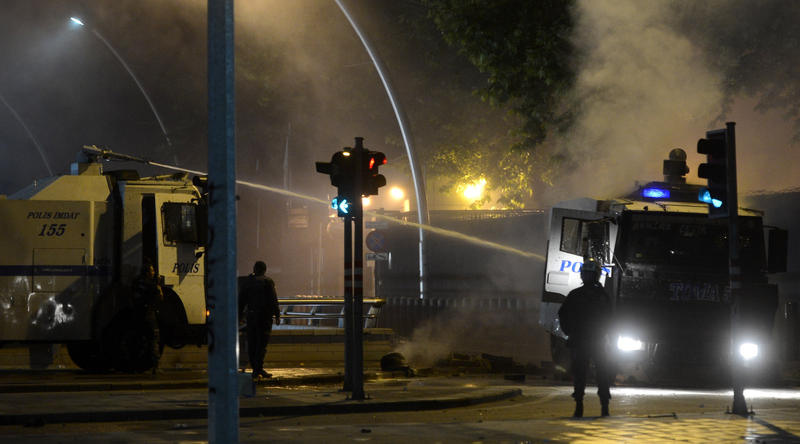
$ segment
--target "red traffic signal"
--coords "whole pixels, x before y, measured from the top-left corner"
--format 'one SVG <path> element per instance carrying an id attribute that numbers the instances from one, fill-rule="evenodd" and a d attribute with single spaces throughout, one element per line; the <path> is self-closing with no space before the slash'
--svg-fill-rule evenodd
<path id="1" fill-rule="evenodd" d="M 386 180 L 384 176 L 378 173 L 380 166 L 386 164 L 387 162 L 385 154 L 381 152 L 366 150 L 363 156 L 363 161 L 364 165 L 362 169 L 362 196 L 378 195 L 378 189 L 386 185 Z"/>

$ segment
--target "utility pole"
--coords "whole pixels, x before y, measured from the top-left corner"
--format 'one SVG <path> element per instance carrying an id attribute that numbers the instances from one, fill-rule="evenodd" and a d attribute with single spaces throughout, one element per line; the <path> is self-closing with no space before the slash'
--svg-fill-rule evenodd
<path id="1" fill-rule="evenodd" d="M 214 444 L 238 443 L 239 412 L 238 389 L 238 323 L 236 265 L 235 150 L 234 50 L 234 27 L 233 0 L 208 0 L 207 6 L 208 24 L 208 134 L 209 242 L 207 254 L 208 274 L 207 295 L 209 342 L 208 389 L 208 440 Z"/>

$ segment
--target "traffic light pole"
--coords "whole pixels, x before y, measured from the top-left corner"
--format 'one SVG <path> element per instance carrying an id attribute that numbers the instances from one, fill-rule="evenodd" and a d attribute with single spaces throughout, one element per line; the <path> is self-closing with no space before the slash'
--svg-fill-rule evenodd
<path id="1" fill-rule="evenodd" d="M 364 155 L 363 138 L 356 137 L 353 151 L 355 168 L 354 195 L 353 200 L 355 223 L 353 274 L 352 325 L 353 337 L 353 344 L 351 357 L 352 365 L 352 390 L 351 399 L 358 400 L 365 400 L 363 385 L 363 202 L 362 197 L 364 185 L 362 182 L 364 169 L 363 161 Z"/>
<path id="2" fill-rule="evenodd" d="M 352 216 L 348 215 L 344 217 L 344 320 L 345 348 L 344 352 L 345 368 L 343 391 L 352 391 L 353 383 L 353 309 L 353 287 L 352 234 Z"/>
<path id="3" fill-rule="evenodd" d="M 316 171 L 329 175 L 333 186 L 337 187 L 337 196 L 332 202 L 332 207 L 336 209 L 339 216 L 344 218 L 344 319 L 345 341 L 345 374 L 343 391 L 351 391 L 351 399 L 364 401 L 363 378 L 363 206 L 362 196 L 378 195 L 378 189 L 386 184 L 386 178 L 378 173 L 380 165 L 387 163 L 385 153 L 364 149 L 362 137 L 356 137 L 354 148 L 346 148 L 333 154 L 330 162 L 316 162 Z M 353 235 L 353 223 L 355 223 L 355 239 Z"/>
<path id="4" fill-rule="evenodd" d="M 738 200 L 737 186 L 735 132 L 735 122 L 726 122 L 726 155 L 728 214 L 729 265 L 729 281 L 731 296 L 731 334 L 732 374 L 733 396 L 732 413 L 744 416 L 748 414 L 746 403 L 743 393 L 744 385 L 742 364 L 737 358 L 737 335 L 741 329 L 740 315 L 742 306 L 741 283 L 741 273 L 739 247 Z"/>

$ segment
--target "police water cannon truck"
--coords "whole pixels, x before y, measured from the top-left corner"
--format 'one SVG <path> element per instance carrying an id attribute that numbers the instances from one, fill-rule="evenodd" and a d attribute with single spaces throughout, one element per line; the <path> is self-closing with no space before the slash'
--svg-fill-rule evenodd
<path id="1" fill-rule="evenodd" d="M 131 285 L 145 261 L 152 262 L 163 290 L 163 300 L 157 306 L 160 344 L 177 348 L 189 343 L 201 344 L 206 338 L 205 260 L 206 206 L 202 178 L 189 179 L 186 173 L 141 178 L 134 170 L 104 171 L 102 160 L 140 160 L 93 147 L 84 147 L 69 174 L 38 180 L 13 195 L 0 197 L 0 318 L 0 343 L 66 343 L 71 359 L 81 368 L 94 371 L 115 370 L 133 372 L 143 371 L 158 365 L 153 356 L 155 334 L 136 308 Z"/>
<path id="2" fill-rule="evenodd" d="M 726 220 L 708 218 L 707 191 L 700 185 L 687 184 L 684 177 L 688 171 L 683 150 L 675 149 L 664 163 L 664 181 L 650 182 L 623 198 L 603 200 L 584 198 L 559 203 L 550 210 L 546 264 L 539 322 L 550 334 L 553 361 L 563 366 L 569 366 L 569 354 L 557 313 L 567 294 L 581 285 L 580 270 L 584 261 L 591 258 L 603 264 L 601 281 L 610 297 L 613 308 L 611 347 L 616 349 L 613 355 L 621 373 L 653 379 L 686 371 L 692 372 L 725 368 L 734 360 L 744 361 L 749 368 L 762 368 L 775 356 L 770 347 L 773 323 L 778 301 L 777 285 L 768 283 L 767 273 L 786 271 L 786 231 L 762 225 L 762 212 L 743 208 L 738 210 L 742 289 L 740 303 L 743 322 L 734 337 L 740 344 L 731 342 L 731 292 L 729 287 L 728 228 Z M 765 230 L 769 232 L 769 259 L 765 243 Z"/>

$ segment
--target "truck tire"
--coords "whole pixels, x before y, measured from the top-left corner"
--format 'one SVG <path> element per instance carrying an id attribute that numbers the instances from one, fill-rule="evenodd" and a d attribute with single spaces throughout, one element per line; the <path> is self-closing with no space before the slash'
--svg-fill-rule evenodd
<path id="1" fill-rule="evenodd" d="M 153 357 L 154 343 L 156 339 L 153 329 L 147 326 L 142 316 L 131 310 L 119 314 L 107 329 L 105 347 L 112 358 L 113 368 L 118 371 L 128 373 L 140 373 L 151 369 L 157 366 L 159 357 Z"/>
<path id="2" fill-rule="evenodd" d="M 189 337 L 188 321 L 185 309 L 178 295 L 170 288 L 163 288 L 164 300 L 160 305 L 158 311 L 158 321 L 160 332 L 160 340 L 162 344 L 175 349 L 179 349 L 186 345 L 187 338 Z"/>
<path id="3" fill-rule="evenodd" d="M 101 344 L 95 341 L 82 341 L 78 342 L 72 342 L 67 344 L 68 353 L 72 361 L 80 368 L 88 372 L 104 372 L 109 370 L 112 366 L 110 357 L 104 353 Z"/>

